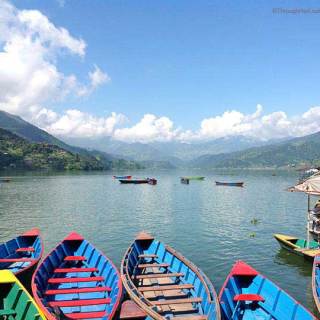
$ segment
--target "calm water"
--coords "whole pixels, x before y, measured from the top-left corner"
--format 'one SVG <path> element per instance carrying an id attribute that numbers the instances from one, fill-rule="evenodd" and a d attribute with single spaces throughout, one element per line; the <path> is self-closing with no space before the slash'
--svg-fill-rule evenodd
<path id="1" fill-rule="evenodd" d="M 273 176 L 268 172 L 235 172 L 231 173 L 193 172 L 206 176 L 205 182 L 193 181 L 188 185 L 180 184 L 179 177 L 187 172 L 170 171 L 157 173 L 141 172 L 136 174 L 147 176 L 152 175 L 158 178 L 158 186 L 142 185 L 121 185 L 111 178 L 113 173 L 54 175 L 39 175 L 15 176 L 12 182 L 0 185 L 0 242 L 4 241 L 32 227 L 39 227 L 43 233 L 46 253 L 72 230 L 78 231 L 105 253 L 119 266 L 123 253 L 139 230 L 147 230 L 182 253 L 200 267 L 210 277 L 218 292 L 235 259 L 243 259 L 277 283 L 309 308 L 314 309 L 311 287 L 311 264 L 281 249 L 271 234 L 282 233 L 304 236 L 307 199 L 303 194 L 294 194 L 284 191 L 286 187 L 296 183 L 297 175 L 283 172 Z M 215 187 L 214 180 L 245 180 L 245 188 Z M 254 218 L 260 220 L 256 226 L 249 222 Z"/>

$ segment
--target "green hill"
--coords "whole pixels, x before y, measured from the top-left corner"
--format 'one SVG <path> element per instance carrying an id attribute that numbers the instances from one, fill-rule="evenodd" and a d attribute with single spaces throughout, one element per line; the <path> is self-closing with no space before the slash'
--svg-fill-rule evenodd
<path id="1" fill-rule="evenodd" d="M 242 151 L 225 154 L 203 156 L 189 162 L 189 166 L 193 167 L 210 168 L 279 168 L 305 166 L 320 166 L 320 132 L 314 134 L 289 140 L 289 141 L 261 147 L 252 148 Z"/>

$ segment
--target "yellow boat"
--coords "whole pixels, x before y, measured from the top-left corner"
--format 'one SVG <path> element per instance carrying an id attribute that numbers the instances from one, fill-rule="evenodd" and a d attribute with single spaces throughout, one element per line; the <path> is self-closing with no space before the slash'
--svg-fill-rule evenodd
<path id="1" fill-rule="evenodd" d="M 7 270 L 0 270 L 0 319 L 14 320 L 15 319 L 42 320 L 46 319 L 44 315 L 38 307 L 35 302 L 31 296 L 11 271 Z"/>
<path id="2" fill-rule="evenodd" d="M 320 253 L 320 247 L 318 242 L 313 240 L 310 241 L 308 247 L 307 240 L 291 236 L 280 234 L 274 234 L 275 239 L 279 242 L 280 246 L 287 250 L 292 252 L 305 258 L 311 260 L 313 260 L 316 255 Z"/>

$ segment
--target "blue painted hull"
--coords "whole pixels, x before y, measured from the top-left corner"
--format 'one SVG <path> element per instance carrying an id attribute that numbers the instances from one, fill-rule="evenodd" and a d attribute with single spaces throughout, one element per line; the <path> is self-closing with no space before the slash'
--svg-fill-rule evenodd
<path id="1" fill-rule="evenodd" d="M 33 229 L 19 236 L 0 245 L 0 270 L 9 270 L 14 273 L 21 283 L 29 290 L 30 288 L 31 278 L 34 271 L 42 256 L 43 252 L 43 244 L 41 239 L 39 229 Z"/>
<path id="2" fill-rule="evenodd" d="M 71 233 L 42 261 L 32 278 L 32 291 L 36 301 L 48 320 L 60 319 L 112 319 L 117 311 L 120 302 L 122 298 L 122 285 L 119 273 L 111 261 L 81 236 L 75 233 Z"/>
<path id="3" fill-rule="evenodd" d="M 314 320 L 318 319 L 287 293 L 276 285 L 271 281 L 263 276 L 253 268 L 239 260 L 233 267 L 222 288 L 219 295 L 220 304 L 222 312 L 222 319 L 231 320 L 251 320 L 256 319 L 265 320 L 269 319 L 278 320 Z"/>
<path id="4" fill-rule="evenodd" d="M 121 274 L 125 288 L 130 297 L 147 315 L 146 319 L 156 319 L 173 318 L 177 316 L 181 319 L 187 319 L 192 316 L 198 319 L 204 319 L 213 320 L 220 319 L 220 308 L 214 288 L 212 284 L 205 274 L 183 256 L 170 247 L 163 244 L 147 234 L 141 232 L 128 249 L 123 259 L 121 266 Z"/>
<path id="5" fill-rule="evenodd" d="M 320 314 L 320 255 L 317 255 L 314 259 L 313 265 L 312 280 L 312 287 L 314 300 L 316 305 L 319 312 Z"/>

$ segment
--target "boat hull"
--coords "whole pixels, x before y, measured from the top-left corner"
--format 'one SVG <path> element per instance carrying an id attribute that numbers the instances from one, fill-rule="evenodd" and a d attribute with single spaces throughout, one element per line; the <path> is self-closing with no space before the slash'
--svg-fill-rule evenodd
<path id="1" fill-rule="evenodd" d="M 238 187 L 242 187 L 244 186 L 244 182 L 221 182 L 217 181 L 215 182 L 217 186 L 225 186 Z"/>
<path id="2" fill-rule="evenodd" d="M 222 312 L 222 318 L 227 320 L 232 319 L 240 319 L 244 320 L 259 319 L 268 319 L 281 320 L 285 319 L 300 320 L 316 320 L 317 318 L 309 311 L 287 293 L 246 263 L 242 261 L 237 261 L 223 285 L 219 295 L 220 304 Z"/>
<path id="3" fill-rule="evenodd" d="M 38 267 L 32 278 L 32 290 L 35 300 L 45 315 L 48 320 L 55 320 L 56 318 L 83 319 L 111 319 L 115 316 L 122 298 L 122 285 L 119 272 L 111 261 L 80 235 L 74 232 L 68 235 L 51 253 L 49 253 Z"/>
<path id="4" fill-rule="evenodd" d="M 45 320 L 44 314 L 40 310 L 31 296 L 18 279 L 14 275 L 11 271 L 5 270 L 0 270 L 0 313 L 3 319 L 15 319 L 40 320 Z"/>
<path id="5" fill-rule="evenodd" d="M 130 179 L 133 177 L 131 176 L 113 176 L 114 179 L 119 179 L 117 180 L 122 179 Z"/>
<path id="6" fill-rule="evenodd" d="M 312 287 L 313 297 L 319 313 L 320 313 L 320 255 L 317 255 L 314 259 L 312 275 Z"/>
<path id="7" fill-rule="evenodd" d="M 312 240 L 312 247 L 314 247 L 314 248 L 309 248 L 311 249 L 306 248 L 306 242 L 305 240 L 290 236 L 281 234 L 274 234 L 274 238 L 277 240 L 281 247 L 297 255 L 304 257 L 305 259 L 313 261 L 314 257 L 318 254 L 320 253 L 320 248 L 316 248 L 314 246 L 316 246 L 316 242 Z M 300 245 L 304 240 L 304 246 Z"/>
<path id="8" fill-rule="evenodd" d="M 127 250 L 121 264 L 121 275 L 124 286 L 130 298 L 148 315 L 147 319 L 155 319 L 162 320 L 166 317 L 171 317 L 178 314 L 182 318 L 188 319 L 188 316 L 192 316 L 211 320 L 216 319 L 220 319 L 220 309 L 215 291 L 209 279 L 195 266 L 183 256 L 170 247 L 156 240 L 151 236 L 141 232 Z M 188 308 L 189 313 L 186 313 Z"/>
<path id="9" fill-rule="evenodd" d="M 146 179 L 119 179 L 120 183 L 125 184 L 148 184 L 148 180 Z"/>
<path id="10" fill-rule="evenodd" d="M 185 177 L 181 177 L 181 179 L 185 179 L 190 181 L 191 180 L 195 180 L 202 181 L 206 178 L 202 176 L 187 176 Z"/>

